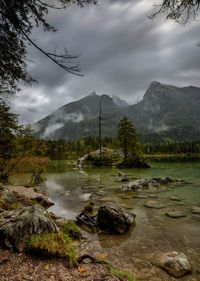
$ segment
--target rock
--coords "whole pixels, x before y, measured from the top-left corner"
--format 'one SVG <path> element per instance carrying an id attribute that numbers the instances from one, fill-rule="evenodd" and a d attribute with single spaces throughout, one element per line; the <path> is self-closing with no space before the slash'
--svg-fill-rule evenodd
<path id="1" fill-rule="evenodd" d="M 4 202 L 10 204 L 17 203 L 17 200 L 13 193 L 7 188 L 5 186 L 1 185 L 0 186 L 0 202 Z"/>
<path id="2" fill-rule="evenodd" d="M 147 199 L 149 197 L 146 195 L 134 195 L 133 198 L 143 199 Z"/>
<path id="3" fill-rule="evenodd" d="M 197 207 L 196 206 L 192 207 L 192 211 L 191 209 L 192 213 L 199 214 L 200 214 L 200 207 Z"/>
<path id="4" fill-rule="evenodd" d="M 178 206 L 176 205 L 181 206 L 186 206 L 186 204 L 185 203 L 181 201 L 181 202 L 176 201 L 175 200 L 173 205 Z"/>
<path id="5" fill-rule="evenodd" d="M 177 182 L 182 182 L 181 180 L 173 179 L 171 179 L 167 177 L 163 178 L 155 178 L 139 179 L 132 182 L 128 184 L 123 185 L 122 184 L 120 188 L 126 191 L 130 191 L 145 190 L 154 190 L 156 187 L 156 189 L 163 185 L 165 185 Z"/>
<path id="6" fill-rule="evenodd" d="M 177 198 L 179 197 L 174 196 L 169 198 L 171 199 L 170 200 L 178 202 L 181 202 L 181 199 Z"/>
<path id="7" fill-rule="evenodd" d="M 98 196 L 104 196 L 105 195 L 105 191 L 101 190 L 97 191 L 95 194 Z"/>
<path id="8" fill-rule="evenodd" d="M 179 253 L 174 251 L 166 253 L 165 253 L 160 256 L 156 265 L 165 270 L 171 275 L 175 277 L 179 278 L 190 272 L 191 272 L 192 268 L 190 263 L 187 258 L 183 253 Z"/>
<path id="9" fill-rule="evenodd" d="M 81 202 L 82 201 L 88 201 L 90 199 L 91 195 L 91 193 L 87 193 L 80 195 Z"/>
<path id="10" fill-rule="evenodd" d="M 97 218 L 97 222 L 100 229 L 103 230 L 107 231 L 111 233 L 117 233 L 121 234 L 125 232 L 135 220 L 135 214 L 128 212 L 123 208 L 114 203 L 108 202 L 99 208 Z"/>
<path id="11" fill-rule="evenodd" d="M 157 198 L 157 195 L 151 194 L 147 197 L 152 198 Z"/>
<path id="12" fill-rule="evenodd" d="M 34 186 L 33 191 L 40 194 L 46 195 L 46 192 L 40 187 L 35 187 Z"/>
<path id="13" fill-rule="evenodd" d="M 56 225 L 46 210 L 46 209 L 41 206 L 32 206 L 30 207 L 25 207 L 17 209 L 10 211 L 3 212 L 0 216 L 0 242 L 2 245 L 12 249 L 12 248 L 20 252 L 24 250 L 26 243 L 27 239 L 29 239 L 32 234 L 39 234 L 46 231 L 55 232 L 59 231 Z"/>
<path id="14" fill-rule="evenodd" d="M 176 211 L 170 211 L 165 213 L 168 217 L 173 218 L 177 218 L 186 217 L 186 215 L 180 211 L 176 210 L 178 211 L 174 210 Z"/>
<path id="15" fill-rule="evenodd" d="M 42 196 L 38 196 L 33 200 L 35 200 L 43 206 L 43 207 L 48 208 L 49 208 L 49 207 L 54 205 L 55 204 Z"/>
<path id="16" fill-rule="evenodd" d="M 57 224 L 61 225 L 66 223 L 69 221 L 65 218 L 61 218 L 63 217 L 56 219 L 56 224 Z"/>
<path id="17" fill-rule="evenodd" d="M 125 199 L 130 199 L 130 197 L 125 195 L 121 195 L 120 198 Z"/>
<path id="18" fill-rule="evenodd" d="M 157 201 L 150 200 L 148 201 L 144 204 L 145 207 L 159 209 L 164 208 L 164 205 L 163 205 Z"/>
<path id="19" fill-rule="evenodd" d="M 130 180 L 127 178 L 123 178 L 119 180 L 122 182 L 126 182 Z"/>

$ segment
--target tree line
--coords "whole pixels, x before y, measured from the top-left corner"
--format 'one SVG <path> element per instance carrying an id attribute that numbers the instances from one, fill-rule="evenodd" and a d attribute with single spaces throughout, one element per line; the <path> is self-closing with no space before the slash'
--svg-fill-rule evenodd
<path id="1" fill-rule="evenodd" d="M 142 144 L 142 149 L 143 153 L 148 154 L 187 154 L 191 153 L 196 154 L 200 153 L 200 141 L 195 141 L 187 142 L 189 141 L 185 141 L 183 142 L 165 143 L 157 144 L 153 144 L 149 143 L 145 144 Z"/>

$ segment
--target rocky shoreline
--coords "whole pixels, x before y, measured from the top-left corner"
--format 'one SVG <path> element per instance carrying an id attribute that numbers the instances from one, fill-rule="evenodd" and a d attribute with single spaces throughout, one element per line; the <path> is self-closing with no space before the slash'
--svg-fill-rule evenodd
<path id="1" fill-rule="evenodd" d="M 104 259 L 105 253 L 101 250 L 96 252 L 92 251 L 93 258 L 95 255 L 95 260 L 76 265 L 70 269 L 68 256 L 63 255 L 59 252 L 52 256 L 39 248 L 36 249 L 34 244 L 27 249 L 26 244 L 27 239 L 32 235 L 50 232 L 55 236 L 58 232 L 59 238 L 63 238 L 59 231 L 64 231 L 63 222 L 67 224 L 66 219 L 61 219 L 52 214 L 47 211 L 48 207 L 52 205 L 47 196 L 42 193 L 40 189 L 31 187 L 31 188 L 11 186 L 4 187 L 0 185 L 0 203 L 1 207 L 0 222 L 0 240 L 1 244 L 0 251 L 0 276 L 2 280 L 20 280 L 56 280 L 60 281 L 69 280 L 135 280 L 135 279 L 126 279 L 117 275 L 120 271 L 112 270 L 117 274 L 112 274 L 106 268 L 105 263 L 99 262 L 102 257 Z M 171 252 L 163 254 L 150 265 L 150 275 L 154 272 L 159 272 L 154 276 L 165 276 L 155 279 L 160 281 L 167 280 L 175 280 L 174 277 L 183 277 L 183 280 L 188 280 L 183 276 L 192 270 L 190 262 L 183 253 Z M 96 217 L 99 227 L 107 232 L 119 233 L 118 235 L 125 232 L 135 220 L 135 216 L 132 212 L 128 212 L 123 208 L 113 203 L 106 203 L 99 208 L 98 213 Z M 76 250 L 78 256 L 84 253 L 91 254 L 89 250 L 92 246 L 96 247 L 99 242 L 89 242 L 83 239 L 79 240 L 73 239 L 73 246 Z M 137 272 L 136 277 L 137 281 L 141 281 L 146 280 L 143 273 L 138 270 L 136 264 L 132 271 Z M 42 236 L 43 240 L 50 238 Z M 155 281 L 153 277 L 148 281 Z M 195 208 L 193 212 L 199 212 Z M 75 228 L 71 228 L 72 233 Z M 145 261 L 140 261 L 140 263 L 145 263 Z M 183 214 L 174 214 L 178 216 Z M 163 268 L 167 273 L 164 273 Z"/>

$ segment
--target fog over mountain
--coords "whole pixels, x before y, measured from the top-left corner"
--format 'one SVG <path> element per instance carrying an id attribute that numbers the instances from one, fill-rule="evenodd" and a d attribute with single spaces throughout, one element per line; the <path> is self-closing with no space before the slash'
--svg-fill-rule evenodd
<path id="1" fill-rule="evenodd" d="M 145 134 L 181 128 L 192 128 L 200 133 L 200 88 L 190 86 L 181 88 L 170 85 L 163 84 L 153 81 L 146 91 L 144 97 L 139 103 L 132 105 L 115 96 L 104 95 L 100 96 L 93 92 L 89 95 L 75 102 L 64 105 L 51 114 L 34 124 L 35 134 L 38 138 L 53 139 L 69 139 L 82 138 L 86 136 L 98 136 L 98 124 L 100 101 L 102 102 L 102 115 L 103 119 L 102 126 L 102 135 L 115 137 L 118 123 L 121 117 L 126 115 L 134 124 L 138 132 Z"/>

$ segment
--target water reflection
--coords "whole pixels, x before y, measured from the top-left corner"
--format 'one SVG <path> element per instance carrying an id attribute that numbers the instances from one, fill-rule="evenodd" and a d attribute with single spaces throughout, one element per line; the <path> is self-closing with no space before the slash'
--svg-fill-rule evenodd
<path id="1" fill-rule="evenodd" d="M 126 231 L 123 235 L 111 234 L 113 235 L 103 233 L 99 233 L 98 236 L 99 242 L 102 248 L 113 248 L 121 246 L 124 243 L 133 235 L 135 234 L 131 232 L 135 231 L 134 230 L 136 226 L 136 222 L 134 222 L 134 223 L 127 232 Z"/>

